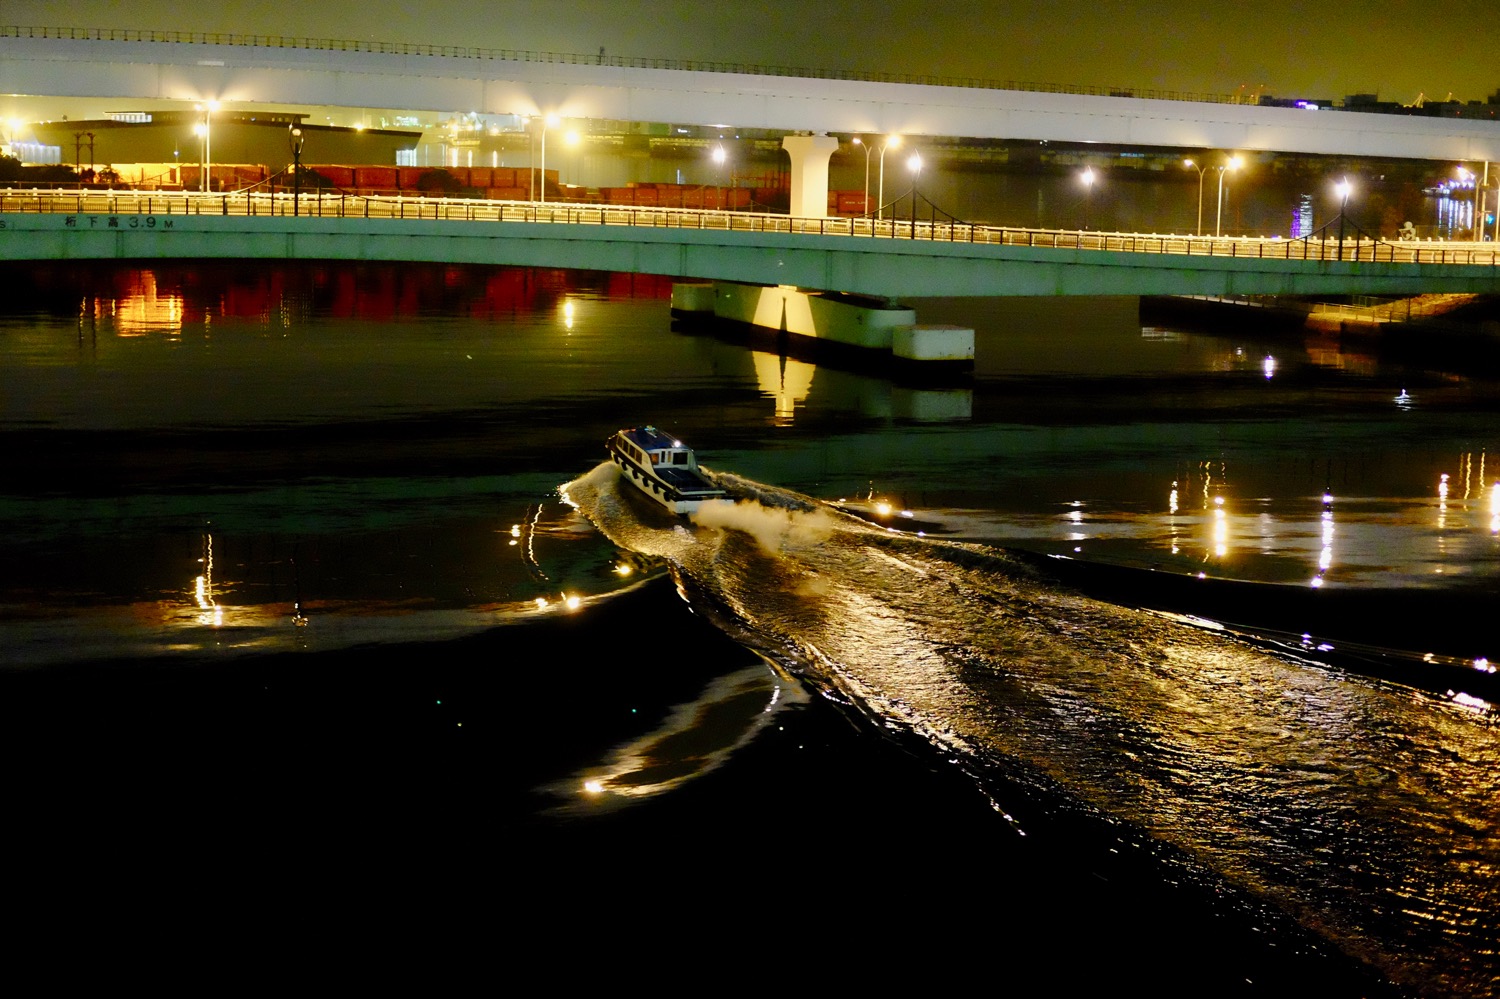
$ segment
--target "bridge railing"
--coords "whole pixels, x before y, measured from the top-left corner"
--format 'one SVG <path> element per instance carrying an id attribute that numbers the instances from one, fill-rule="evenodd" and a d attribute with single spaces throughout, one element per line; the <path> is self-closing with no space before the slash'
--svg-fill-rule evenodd
<path id="1" fill-rule="evenodd" d="M 995 227 L 960 222 L 838 217 L 816 218 L 757 213 L 560 202 L 527 202 L 432 198 L 383 197 L 317 193 L 297 195 L 265 192 L 206 193 L 143 191 L 0 189 L 0 213 L 36 213 L 122 217 L 221 216 L 391 219 L 560 225 L 659 227 L 735 232 L 1020 246 L 1051 250 L 1270 259 L 1500 266 L 1500 248 L 1494 244 L 1318 238 L 1228 237 Z"/>

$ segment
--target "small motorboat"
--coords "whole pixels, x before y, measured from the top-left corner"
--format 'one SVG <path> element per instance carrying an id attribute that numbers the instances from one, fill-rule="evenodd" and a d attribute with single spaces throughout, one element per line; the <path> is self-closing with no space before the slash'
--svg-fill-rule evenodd
<path id="1" fill-rule="evenodd" d="M 699 468 L 693 450 L 669 434 L 653 426 L 619 430 L 606 442 L 612 461 L 620 468 L 622 477 L 654 500 L 675 513 L 683 514 L 695 511 L 706 501 L 725 498 L 726 491 L 714 485 Z"/>

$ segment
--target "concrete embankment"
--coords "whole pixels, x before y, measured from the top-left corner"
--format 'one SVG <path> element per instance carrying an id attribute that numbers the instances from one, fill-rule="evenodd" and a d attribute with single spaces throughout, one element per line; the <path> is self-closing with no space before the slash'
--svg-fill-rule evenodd
<path id="1" fill-rule="evenodd" d="M 1468 294 L 1429 294 L 1387 299 L 1363 298 L 1334 302 L 1289 297 L 1143 296 L 1141 300 L 1141 322 L 1151 325 L 1177 325 L 1212 331 L 1274 333 L 1356 339 L 1374 345 L 1380 353 L 1407 360 L 1436 362 L 1456 370 L 1491 370 L 1500 364 L 1500 297 Z"/>

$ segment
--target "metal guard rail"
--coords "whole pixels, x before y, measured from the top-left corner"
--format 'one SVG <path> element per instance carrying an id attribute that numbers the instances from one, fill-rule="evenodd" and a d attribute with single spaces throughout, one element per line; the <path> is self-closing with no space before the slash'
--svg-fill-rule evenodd
<path id="1" fill-rule="evenodd" d="M 167 192 L 59 191 L 0 189 L 0 212 L 168 217 L 190 215 L 316 217 L 657 227 L 1022 246 L 1047 249 L 1272 259 L 1500 266 L 1500 248 L 1492 244 L 1421 241 L 1347 240 L 1304 238 L 1195 236 L 997 227 L 958 222 L 858 218 L 806 218 L 775 214 L 594 204 L 303 194 L 244 193 L 208 194 Z"/>

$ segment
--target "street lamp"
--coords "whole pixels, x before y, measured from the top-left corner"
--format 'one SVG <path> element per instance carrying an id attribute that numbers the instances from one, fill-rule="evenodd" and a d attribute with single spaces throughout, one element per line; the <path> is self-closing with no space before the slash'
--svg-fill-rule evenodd
<path id="1" fill-rule="evenodd" d="M 295 125 L 290 125 L 288 132 L 290 148 L 294 158 L 293 173 L 294 217 L 300 214 L 300 160 L 305 136 L 301 129 Z"/>
<path id="2" fill-rule="evenodd" d="M 1237 155 L 1229 159 L 1227 163 L 1216 168 L 1219 174 L 1219 182 L 1216 215 L 1216 236 L 1221 235 L 1221 225 L 1224 196 L 1223 189 L 1225 172 L 1237 169 L 1242 161 Z"/>
<path id="3" fill-rule="evenodd" d="M 888 148 L 897 148 L 901 145 L 902 139 L 900 135 L 891 135 L 881 146 L 879 161 L 879 177 L 877 219 L 883 219 L 883 166 L 884 156 Z"/>
<path id="4" fill-rule="evenodd" d="M 1198 201 L 1197 228 L 1195 233 L 1201 237 L 1202 231 L 1202 219 L 1203 185 L 1204 175 L 1209 167 L 1203 166 L 1198 166 L 1193 159 L 1184 159 L 1184 167 L 1197 170 L 1199 178 Z"/>
<path id="5" fill-rule="evenodd" d="M 914 151 L 908 159 L 907 164 L 912 173 L 912 188 L 911 231 L 910 238 L 914 239 L 916 231 L 917 196 L 917 183 L 922 166 L 922 159 L 919 153 Z"/>
<path id="6" fill-rule="evenodd" d="M 1081 179 L 1085 187 L 1085 199 L 1084 222 L 1083 227 L 1086 231 L 1089 227 L 1089 216 L 1091 205 L 1092 190 L 1096 177 L 1091 167 L 1086 167 L 1081 176 Z"/>
<path id="7" fill-rule="evenodd" d="M 203 140 L 202 149 L 203 154 L 202 161 L 203 168 L 200 183 L 201 191 L 206 192 L 210 190 L 209 176 L 211 172 L 211 113 L 219 108 L 218 100 L 211 100 L 204 104 L 196 105 L 196 109 L 204 112 L 204 118 L 201 129 L 201 135 Z M 195 126 L 195 132 L 199 130 Z"/>
<path id="8" fill-rule="evenodd" d="M 715 201 L 718 202 L 722 200 L 722 187 L 723 167 L 728 155 L 722 146 L 717 144 L 711 156 L 716 164 L 717 172 L 717 180 L 720 191 L 716 193 Z M 722 207 L 721 204 L 715 207 Z"/>
<path id="9" fill-rule="evenodd" d="M 1345 232 L 1345 212 L 1349 195 L 1352 187 L 1346 177 L 1336 185 L 1336 191 L 1340 199 L 1338 260 L 1342 261 Z"/>
<path id="10" fill-rule="evenodd" d="M 193 125 L 193 133 L 198 139 L 199 148 L 200 182 L 200 191 L 206 191 L 207 187 L 206 182 L 207 173 L 205 168 L 204 145 L 204 123 L 198 122 Z"/>
<path id="11" fill-rule="evenodd" d="M 863 209 L 862 214 L 868 216 L 868 197 L 870 162 L 870 148 L 868 144 L 863 142 L 861 138 L 853 137 L 852 143 L 863 148 L 865 156 L 865 164 L 863 202 L 862 203 Z"/>
<path id="12" fill-rule="evenodd" d="M 540 187 L 540 202 L 545 204 L 546 162 L 546 143 L 547 127 L 559 125 L 561 119 L 555 114 L 549 113 L 542 118 L 541 139 L 541 168 L 539 181 Z"/>

